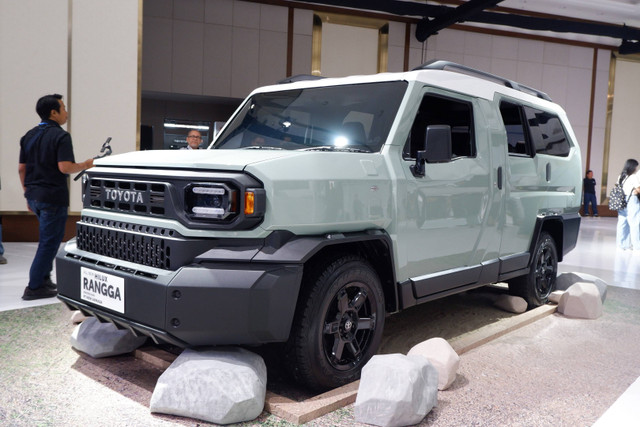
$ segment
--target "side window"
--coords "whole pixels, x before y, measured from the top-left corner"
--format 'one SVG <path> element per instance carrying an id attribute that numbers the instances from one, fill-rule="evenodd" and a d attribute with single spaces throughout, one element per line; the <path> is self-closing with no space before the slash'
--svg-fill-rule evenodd
<path id="1" fill-rule="evenodd" d="M 429 94 L 424 96 L 413 124 L 404 149 L 404 157 L 413 159 L 417 158 L 417 152 L 424 149 L 424 143 L 426 128 L 430 125 L 450 125 L 452 133 L 452 148 L 453 158 L 468 157 L 476 157 L 476 148 L 473 127 L 473 109 L 471 103 L 435 95 Z"/>
<path id="2" fill-rule="evenodd" d="M 528 107 L 524 107 L 533 143 L 536 153 L 566 157 L 570 151 L 570 145 L 562 125 L 558 117 L 552 114 Z"/>
<path id="3" fill-rule="evenodd" d="M 503 122 L 507 133 L 508 153 L 511 155 L 516 155 L 531 156 L 532 154 L 529 143 L 527 141 L 527 132 L 524 124 L 522 111 L 521 107 L 513 103 L 505 101 L 500 102 L 500 110 Z"/>

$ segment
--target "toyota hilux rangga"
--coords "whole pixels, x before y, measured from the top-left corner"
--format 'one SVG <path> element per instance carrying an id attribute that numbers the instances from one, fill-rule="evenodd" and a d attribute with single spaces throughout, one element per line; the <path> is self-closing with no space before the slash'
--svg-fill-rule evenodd
<path id="1" fill-rule="evenodd" d="M 299 382 L 321 389 L 352 382 L 380 345 L 386 316 L 428 301 L 496 282 L 507 282 L 511 293 L 523 297 L 531 308 L 545 303 L 554 288 L 558 262 L 575 246 L 580 223 L 581 163 L 578 143 L 564 111 L 544 93 L 503 78 L 451 63 L 436 60 L 410 72 L 321 79 L 300 77 L 253 91 L 234 113 L 208 150 L 132 152 L 101 159 L 83 177 L 83 206 L 75 237 L 57 255 L 59 298 L 72 308 L 158 342 L 184 347 L 279 343 L 287 367 Z"/>

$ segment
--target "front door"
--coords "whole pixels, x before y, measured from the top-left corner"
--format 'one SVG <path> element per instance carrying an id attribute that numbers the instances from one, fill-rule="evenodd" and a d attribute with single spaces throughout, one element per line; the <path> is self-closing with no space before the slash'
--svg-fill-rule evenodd
<path id="1" fill-rule="evenodd" d="M 478 282 L 482 276 L 483 263 L 494 260 L 493 270 L 496 277 L 498 268 L 497 262 L 500 240 L 499 232 L 502 196 L 497 184 L 499 159 L 491 158 L 495 153 L 491 147 L 490 130 L 484 125 L 485 121 L 477 100 L 426 87 L 404 151 L 406 185 L 406 218 L 398 218 L 398 240 L 403 243 L 398 247 L 400 281 L 412 279 L 415 297 L 420 298 Z M 425 130 L 428 125 L 449 125 L 452 131 L 452 157 L 450 161 L 439 163 L 425 163 L 425 176 L 414 176 L 409 167 L 415 160 L 417 151 L 423 149 Z"/>

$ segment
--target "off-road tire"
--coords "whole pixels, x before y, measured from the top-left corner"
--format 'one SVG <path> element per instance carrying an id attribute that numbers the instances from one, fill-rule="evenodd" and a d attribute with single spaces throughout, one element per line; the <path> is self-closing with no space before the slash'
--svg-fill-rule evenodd
<path id="1" fill-rule="evenodd" d="M 547 303 L 550 293 L 555 290 L 558 261 L 557 251 L 554 239 L 547 232 L 542 232 L 534 250 L 528 274 L 527 275 L 515 278 L 509 281 L 509 290 L 512 295 L 519 296 L 523 298 L 527 301 L 529 308 L 534 308 Z"/>
<path id="2" fill-rule="evenodd" d="M 343 255 L 329 259 L 325 263 L 315 266 L 305 277 L 289 340 L 285 346 L 285 359 L 286 367 L 297 382 L 316 390 L 324 390 L 337 387 L 358 379 L 363 366 L 377 351 L 382 337 L 385 315 L 384 297 L 379 278 L 373 268 L 359 256 Z"/>

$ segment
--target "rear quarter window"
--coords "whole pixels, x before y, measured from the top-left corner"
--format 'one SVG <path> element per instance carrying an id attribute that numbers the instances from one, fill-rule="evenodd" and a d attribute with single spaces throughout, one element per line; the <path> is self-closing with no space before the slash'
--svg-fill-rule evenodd
<path id="1" fill-rule="evenodd" d="M 536 154 L 544 154 L 565 157 L 569 155 L 571 147 L 564 128 L 559 118 L 553 114 L 529 107 L 524 107 L 531 138 Z"/>

